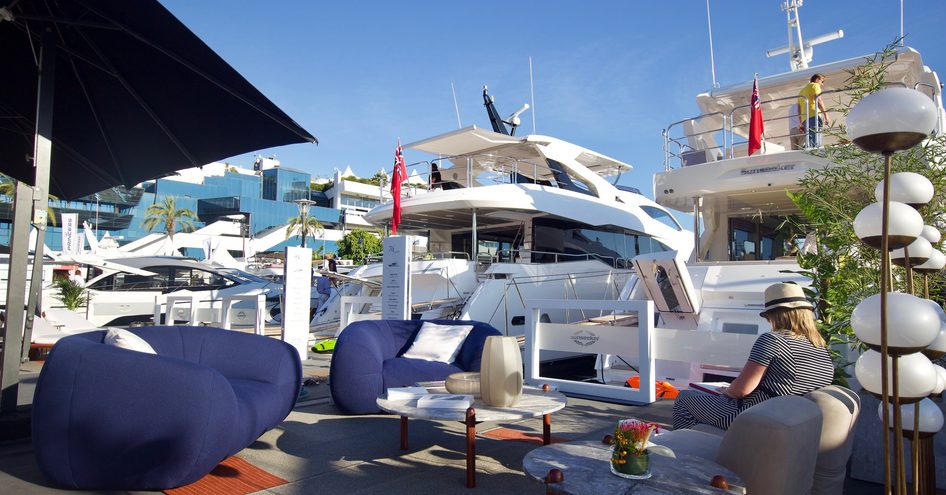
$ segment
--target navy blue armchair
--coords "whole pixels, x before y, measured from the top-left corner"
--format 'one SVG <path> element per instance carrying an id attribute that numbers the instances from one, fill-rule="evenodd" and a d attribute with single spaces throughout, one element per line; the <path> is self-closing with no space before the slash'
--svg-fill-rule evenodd
<path id="1" fill-rule="evenodd" d="M 482 322 L 453 320 L 435 320 L 431 322 L 446 325 L 473 325 L 473 329 L 465 340 L 455 361 L 451 364 L 400 357 L 410 348 L 424 320 L 361 320 L 348 325 L 339 335 L 333 353 L 330 372 L 330 387 L 334 402 L 344 412 L 350 414 L 367 414 L 380 412 L 375 400 L 389 387 L 413 386 L 418 381 L 445 380 L 450 374 L 463 371 L 479 371 L 482 351 L 486 337 L 502 334 L 490 325 Z"/>
<path id="2" fill-rule="evenodd" d="M 157 355 L 127 350 L 103 344 L 104 330 L 62 338 L 51 350 L 37 382 L 32 409 L 32 437 L 36 459 L 43 474 L 58 487 L 92 490 L 160 490 L 192 483 L 210 472 L 219 462 L 245 448 L 266 431 L 281 423 L 292 409 L 300 388 L 301 366 L 297 351 L 284 342 L 266 337 L 214 328 L 169 326 L 129 329 L 153 346 Z"/>

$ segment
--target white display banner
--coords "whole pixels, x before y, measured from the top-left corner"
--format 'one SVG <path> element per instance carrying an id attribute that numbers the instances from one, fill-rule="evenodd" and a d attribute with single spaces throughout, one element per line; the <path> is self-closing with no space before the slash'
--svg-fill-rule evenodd
<path id="1" fill-rule="evenodd" d="M 310 316 L 312 250 L 308 248 L 294 247 L 286 247 L 285 254 L 283 307 L 282 308 L 282 339 L 296 348 L 302 360 L 307 359 Z"/>
<path id="2" fill-rule="evenodd" d="M 382 319 L 401 320 L 410 319 L 410 251 L 411 245 L 410 236 L 389 236 L 383 240 L 382 309 Z"/>
<path id="3" fill-rule="evenodd" d="M 78 214 L 74 213 L 63 213 L 61 216 L 62 254 L 66 255 L 71 254 L 81 254 L 81 240 L 78 235 Z"/>

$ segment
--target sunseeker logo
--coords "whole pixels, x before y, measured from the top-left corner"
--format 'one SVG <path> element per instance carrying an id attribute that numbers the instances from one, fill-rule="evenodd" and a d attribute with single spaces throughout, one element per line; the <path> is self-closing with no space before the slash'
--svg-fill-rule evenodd
<path id="1" fill-rule="evenodd" d="M 571 335 L 571 340 L 578 345 L 584 347 L 592 345 L 596 343 L 600 338 L 599 336 L 594 333 L 587 330 L 580 330 Z"/>
<path id="2" fill-rule="evenodd" d="M 782 164 L 780 165 L 775 165 L 766 167 L 750 168 L 745 168 L 740 170 L 740 175 L 752 175 L 756 174 L 777 172 L 784 171 L 790 171 L 795 169 L 796 165 L 794 164 Z"/>

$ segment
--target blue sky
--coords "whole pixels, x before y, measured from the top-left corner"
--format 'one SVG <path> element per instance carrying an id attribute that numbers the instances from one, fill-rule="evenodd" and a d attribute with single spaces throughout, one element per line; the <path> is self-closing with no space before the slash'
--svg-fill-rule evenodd
<path id="1" fill-rule="evenodd" d="M 326 1 L 160 0 L 175 15 L 274 102 L 321 141 L 319 145 L 295 145 L 259 151 L 277 157 L 283 165 L 326 177 L 347 166 L 363 177 L 391 167 L 396 138 L 404 144 L 458 128 L 451 83 L 455 86 L 462 124 L 490 128 L 481 99 L 482 85 L 487 84 L 503 117 L 530 100 L 529 57 L 532 56 L 536 107 L 523 115 L 519 135 L 531 133 L 534 109 L 537 133 L 561 138 L 634 165 L 635 169 L 620 180 L 652 197 L 651 175 L 662 168 L 661 129 L 672 122 L 697 114 L 694 95 L 712 88 L 705 0 L 649 1 L 427 1 L 421 0 L 332 2 Z M 781 0 L 711 0 L 717 80 L 723 85 L 788 71 L 787 55 L 768 60 L 763 51 L 787 44 L 785 15 L 780 9 Z M 845 38 L 815 47 L 813 65 L 869 54 L 898 38 L 900 0 L 808 0 L 801 10 L 801 28 L 806 38 L 843 29 Z M 927 65 L 946 77 L 946 2 L 935 0 L 906 0 L 904 22 L 908 45 L 920 50 Z M 423 153 L 405 151 L 407 163 L 429 158 Z M 249 167 L 252 155 L 243 155 L 226 161 Z"/>

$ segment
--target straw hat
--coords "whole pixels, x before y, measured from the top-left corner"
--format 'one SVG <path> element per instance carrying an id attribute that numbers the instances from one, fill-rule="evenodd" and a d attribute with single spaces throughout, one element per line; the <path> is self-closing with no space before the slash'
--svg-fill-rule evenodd
<path id="1" fill-rule="evenodd" d="M 770 286 L 764 291 L 765 306 L 764 311 L 759 314 L 764 318 L 768 312 L 777 308 L 800 308 L 813 309 L 812 304 L 807 300 L 803 291 L 799 285 L 788 283 L 778 283 Z"/>

